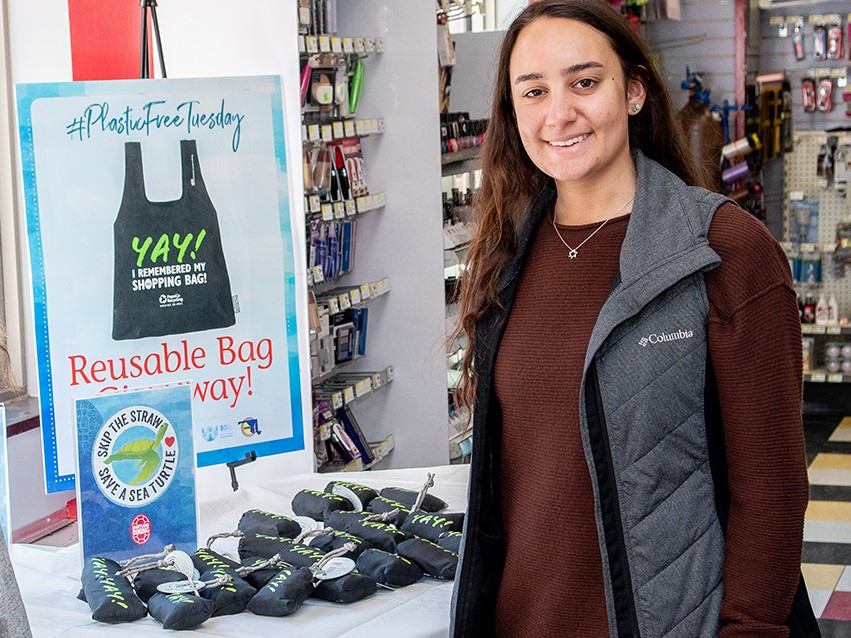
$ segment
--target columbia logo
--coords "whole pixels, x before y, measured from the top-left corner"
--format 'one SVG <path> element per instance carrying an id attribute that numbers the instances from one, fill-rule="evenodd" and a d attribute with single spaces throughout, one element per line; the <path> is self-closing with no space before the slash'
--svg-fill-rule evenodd
<path id="1" fill-rule="evenodd" d="M 692 331 L 680 329 L 675 332 L 667 333 L 653 333 L 647 336 L 643 336 L 639 341 L 640 347 L 645 347 L 649 344 L 655 344 L 692 338 L 694 336 Z"/>

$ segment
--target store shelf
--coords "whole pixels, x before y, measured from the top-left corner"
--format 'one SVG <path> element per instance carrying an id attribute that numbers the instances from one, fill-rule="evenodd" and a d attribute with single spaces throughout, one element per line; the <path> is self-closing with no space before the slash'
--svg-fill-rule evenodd
<path id="1" fill-rule="evenodd" d="M 335 410 L 344 407 L 371 396 L 375 392 L 387 386 L 393 381 L 394 375 L 393 367 L 389 366 L 383 370 L 375 372 L 367 372 L 339 373 L 335 374 L 325 381 L 315 386 L 314 390 L 317 398 L 328 400 Z"/>
<path id="2" fill-rule="evenodd" d="M 473 148 L 464 149 L 455 152 L 445 153 L 441 155 L 441 165 L 444 166 L 455 163 L 479 158 L 480 151 L 480 147 L 471 147 Z"/>
<path id="3" fill-rule="evenodd" d="M 851 383 L 851 374 L 835 373 L 829 373 L 824 370 L 816 370 L 804 374 L 804 382 L 821 383 Z"/>
<path id="4" fill-rule="evenodd" d="M 759 0 L 758 5 L 759 9 L 777 9 L 784 8 L 801 7 L 819 4 L 824 4 L 826 0 Z"/>
<path id="5" fill-rule="evenodd" d="M 851 335 L 851 326 L 830 325 L 802 324 L 801 328 L 802 334 L 807 335 Z"/>
<path id="6" fill-rule="evenodd" d="M 370 443 L 370 447 L 373 453 L 374 459 L 371 463 L 365 464 L 358 458 L 345 465 L 326 465 L 319 469 L 320 473 L 339 472 L 353 472 L 369 470 L 388 456 L 395 446 L 393 435 L 389 435 L 385 440 L 375 443 Z"/>
<path id="7" fill-rule="evenodd" d="M 302 142 L 307 145 L 311 144 L 332 143 L 344 140 L 368 137 L 384 134 L 384 118 L 333 118 L 326 121 L 306 122 L 302 126 Z M 324 112 L 318 108 L 302 107 L 302 117 L 312 115 L 320 115 Z"/>
<path id="8" fill-rule="evenodd" d="M 360 37 L 341 37 L 329 35 L 298 35 L 298 51 L 301 56 L 325 53 L 363 57 L 377 53 L 383 53 L 384 49 L 383 41 L 381 37 L 364 36 Z"/>

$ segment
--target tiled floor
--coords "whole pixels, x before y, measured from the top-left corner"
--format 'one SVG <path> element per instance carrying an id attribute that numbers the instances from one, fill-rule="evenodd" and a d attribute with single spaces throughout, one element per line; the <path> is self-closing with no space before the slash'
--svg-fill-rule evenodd
<path id="1" fill-rule="evenodd" d="M 809 467 L 810 501 L 805 520 L 802 570 L 808 587 L 810 598 L 824 638 L 851 638 L 851 416 L 843 419 L 820 417 L 805 419 Z"/>

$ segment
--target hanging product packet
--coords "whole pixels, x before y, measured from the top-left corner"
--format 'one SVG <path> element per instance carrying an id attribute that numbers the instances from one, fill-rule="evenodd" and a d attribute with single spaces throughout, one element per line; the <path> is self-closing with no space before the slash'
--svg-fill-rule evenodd
<path id="1" fill-rule="evenodd" d="M 144 617 L 148 613 L 145 605 L 136 594 L 126 578 L 117 574 L 122 568 L 117 562 L 103 557 L 92 557 L 85 561 L 81 577 L 82 591 L 92 611 L 92 618 L 98 622 L 115 623 L 130 622 Z"/>
<path id="2" fill-rule="evenodd" d="M 283 537 L 288 538 L 293 538 L 301 532 L 301 527 L 298 522 L 286 516 L 275 514 L 257 509 L 253 509 L 245 512 L 240 519 L 237 528 L 245 533 L 256 533 Z"/>
<path id="3" fill-rule="evenodd" d="M 458 561 L 458 555 L 430 541 L 417 537 L 413 537 L 399 544 L 397 551 L 399 555 L 409 559 L 418 565 L 426 575 L 445 580 L 453 580 L 457 569 Z"/>
<path id="4" fill-rule="evenodd" d="M 163 593 L 158 593 L 151 597 L 148 603 L 148 611 L 153 618 L 162 623 L 163 629 L 182 630 L 192 629 L 200 625 L 212 616 L 215 610 L 215 603 L 196 594 L 178 593 L 167 594 Z"/>
<path id="5" fill-rule="evenodd" d="M 394 588 L 409 586 L 422 578 L 423 572 L 421 568 L 408 559 L 395 554 L 376 549 L 365 550 L 357 559 L 356 564 L 358 571 L 375 579 L 378 584 Z"/>

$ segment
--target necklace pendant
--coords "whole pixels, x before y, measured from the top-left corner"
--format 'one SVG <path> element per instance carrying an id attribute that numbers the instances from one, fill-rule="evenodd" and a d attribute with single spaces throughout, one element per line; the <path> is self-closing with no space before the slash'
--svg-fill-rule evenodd
<path id="1" fill-rule="evenodd" d="M 568 254 L 569 259 L 571 259 L 571 260 L 576 258 L 579 252 L 575 249 L 571 249 Z"/>

